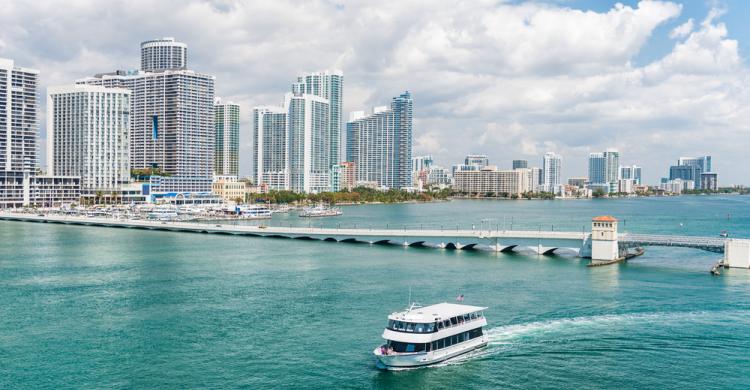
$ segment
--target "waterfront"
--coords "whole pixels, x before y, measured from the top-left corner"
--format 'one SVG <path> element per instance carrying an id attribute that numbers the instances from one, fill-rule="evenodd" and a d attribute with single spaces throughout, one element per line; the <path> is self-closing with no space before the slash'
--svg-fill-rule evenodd
<path id="1" fill-rule="evenodd" d="M 710 277 L 706 271 L 718 255 L 688 249 L 648 247 L 646 256 L 624 265 L 589 269 L 583 259 L 440 251 L 221 236 L 69 226 L 0 222 L 0 238 L 4 243 L 0 255 L 0 387 L 265 387 L 312 388 L 532 387 L 547 388 L 657 387 L 668 388 L 745 387 L 749 386 L 750 274 L 745 270 L 730 270 L 720 277 Z M 343 216 L 312 221 L 317 224 L 463 225 L 514 223 L 518 228 L 554 224 L 556 230 L 575 230 L 587 225 L 592 215 L 613 214 L 625 221 L 623 230 L 644 233 L 715 235 L 724 229 L 739 237 L 750 237 L 750 197 L 731 196 L 575 201 L 460 201 L 424 204 L 345 206 Z M 377 343 L 388 313 L 405 307 L 410 285 L 415 299 L 426 304 L 451 299 L 460 291 L 470 304 L 487 305 L 491 345 L 481 355 L 445 367 L 396 372 L 376 371 L 370 352 Z M 266 223 L 305 225 L 312 222 L 289 215 L 277 215 Z"/>

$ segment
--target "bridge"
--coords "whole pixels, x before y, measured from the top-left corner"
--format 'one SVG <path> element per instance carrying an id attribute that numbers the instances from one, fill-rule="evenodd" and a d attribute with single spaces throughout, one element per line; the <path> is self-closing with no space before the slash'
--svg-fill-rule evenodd
<path id="1" fill-rule="evenodd" d="M 333 242 L 436 248 L 448 250 L 482 250 L 498 252 L 528 251 L 541 255 L 552 255 L 558 252 L 568 252 L 584 258 L 591 258 L 593 264 L 606 264 L 625 260 L 629 249 L 653 246 L 680 247 L 694 248 L 724 255 L 724 263 L 733 267 L 750 268 L 750 240 L 715 237 L 680 236 L 624 233 L 617 234 L 617 219 L 610 217 L 597 217 L 593 219 L 591 232 L 538 231 L 511 230 L 405 229 L 339 228 L 263 226 L 237 225 L 232 224 L 142 220 L 73 216 L 49 214 L 29 214 L 0 212 L 0 220 L 154 230 L 211 234 L 219 234 Z"/>

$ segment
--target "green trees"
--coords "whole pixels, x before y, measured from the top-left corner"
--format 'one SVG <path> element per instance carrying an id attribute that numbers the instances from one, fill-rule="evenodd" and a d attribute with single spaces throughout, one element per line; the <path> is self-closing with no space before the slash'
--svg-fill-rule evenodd
<path id="1" fill-rule="evenodd" d="M 411 201 L 431 201 L 437 199 L 445 199 L 451 195 L 450 189 L 437 190 L 433 189 L 429 191 L 421 192 L 409 192 L 397 189 L 391 189 L 386 191 L 382 191 L 366 187 L 356 187 L 350 191 L 346 190 L 337 192 L 325 192 L 317 194 L 305 194 L 288 191 L 279 191 L 273 190 L 266 194 L 262 194 L 255 196 L 256 200 L 268 203 L 297 203 L 304 202 L 317 203 L 321 202 L 330 204 L 345 203 L 380 202 L 381 203 L 393 203 Z"/>
<path id="2" fill-rule="evenodd" d="M 151 176 L 170 176 L 172 175 L 158 168 L 151 167 L 153 168 L 131 169 L 131 177 L 138 181 L 142 181 L 146 180 Z"/>

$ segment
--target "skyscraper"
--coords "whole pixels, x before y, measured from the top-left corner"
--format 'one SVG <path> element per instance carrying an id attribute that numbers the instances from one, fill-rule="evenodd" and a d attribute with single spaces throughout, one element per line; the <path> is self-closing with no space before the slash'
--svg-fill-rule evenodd
<path id="1" fill-rule="evenodd" d="M 408 91 L 392 99 L 390 108 L 382 107 L 376 107 L 371 115 L 365 117 L 364 112 L 353 112 L 347 125 L 347 160 L 355 163 L 357 181 L 370 181 L 389 188 L 406 188 L 412 185 L 411 169 L 412 165 L 412 117 L 413 101 Z"/>
<path id="2" fill-rule="evenodd" d="M 129 143 L 130 108 L 130 91 L 126 89 L 105 87 L 92 85 L 72 85 L 66 86 L 49 87 L 47 98 L 47 149 L 48 169 L 50 174 L 68 176 L 80 176 L 82 189 L 85 194 L 120 191 L 122 184 L 128 183 L 130 178 Z"/>
<path id="3" fill-rule="evenodd" d="M 177 42 L 171 37 L 164 38 L 145 41 L 141 43 L 141 70 L 149 72 L 164 70 L 170 70 L 187 69 L 187 46 L 185 43 Z"/>
<path id="4" fill-rule="evenodd" d="M 512 163 L 512 169 L 519 169 L 528 168 L 528 161 L 526 160 L 513 160 Z"/>
<path id="5" fill-rule="evenodd" d="M 239 176 L 239 150 L 240 118 L 240 109 L 239 105 L 232 102 L 222 102 L 220 98 L 216 98 L 214 106 L 215 114 L 215 174 L 221 176 Z"/>
<path id="6" fill-rule="evenodd" d="M 37 167 L 38 161 L 36 142 L 38 131 L 36 94 L 38 84 L 39 70 L 15 67 L 13 60 L 0 58 L 0 167 L 7 171 L 34 172 Z"/>
<path id="7" fill-rule="evenodd" d="M 682 166 L 686 165 L 697 166 L 701 168 L 702 172 L 712 172 L 712 156 L 702 156 L 700 157 L 680 157 L 678 160 L 678 165 Z"/>
<path id="8" fill-rule="evenodd" d="M 272 189 L 279 190 L 288 189 L 286 148 L 287 130 L 287 111 L 284 107 L 268 106 L 254 107 L 253 114 L 254 129 L 253 134 L 253 176 L 257 185 L 266 184 Z"/>
<path id="9" fill-rule="evenodd" d="M 79 80 L 78 84 L 90 84 L 131 89 L 131 120 L 130 143 L 131 169 L 158 168 L 170 176 L 162 179 L 162 190 L 170 192 L 211 192 L 214 169 L 215 119 L 214 104 L 214 77 L 185 69 L 167 69 L 159 68 L 154 71 L 119 71 Z M 146 63 L 145 69 L 152 69 L 153 57 L 159 58 L 153 51 L 142 51 L 142 63 Z M 186 64 L 186 58 L 175 63 Z"/>
<path id="10" fill-rule="evenodd" d="M 620 166 L 620 179 L 632 179 L 636 185 L 642 185 L 642 167 L 635 165 L 630 166 Z"/>
<path id="11" fill-rule="evenodd" d="M 548 152 L 543 156 L 542 179 L 542 191 L 558 193 L 561 185 L 562 165 L 562 156 L 552 152 Z"/>
<path id="12" fill-rule="evenodd" d="M 618 188 L 619 168 L 619 151 L 612 149 L 608 149 L 607 151 L 599 153 L 591 153 L 589 157 L 589 188 L 600 189 L 607 193 L 612 192 L 617 192 Z"/>
<path id="13" fill-rule="evenodd" d="M 0 58 L 0 208 L 13 208 L 33 205 L 46 206 L 53 206 L 65 203 L 78 202 L 80 195 L 80 177 L 44 176 L 36 174 L 38 162 L 37 139 L 38 135 L 37 102 L 37 94 L 39 71 L 31 69 L 16 67 L 13 60 Z"/>
<path id="14" fill-rule="evenodd" d="M 287 93 L 284 106 L 288 109 L 287 120 L 286 149 L 289 189 L 295 192 L 315 193 L 329 190 L 329 176 L 331 168 L 330 160 L 329 135 L 330 128 L 328 117 L 330 110 L 328 100 L 316 95 Z"/>
<path id="15" fill-rule="evenodd" d="M 693 180 L 696 189 L 703 189 L 702 185 L 704 184 L 700 176 L 705 173 L 714 173 L 712 170 L 712 156 L 702 156 L 700 157 L 679 157 L 677 166 L 670 166 L 670 180 L 678 178 L 685 180 Z M 691 168 L 684 168 L 686 167 L 693 167 Z M 714 184 L 717 181 L 713 181 Z"/>
<path id="16" fill-rule="evenodd" d="M 328 116 L 329 120 L 328 140 L 327 142 L 329 150 L 329 160 L 332 167 L 341 161 L 341 155 L 340 144 L 341 140 L 342 112 L 343 73 L 337 70 L 335 71 L 327 71 L 304 74 L 298 77 L 296 82 L 292 86 L 292 92 L 295 94 L 308 94 L 318 96 L 328 100 L 329 108 Z"/>

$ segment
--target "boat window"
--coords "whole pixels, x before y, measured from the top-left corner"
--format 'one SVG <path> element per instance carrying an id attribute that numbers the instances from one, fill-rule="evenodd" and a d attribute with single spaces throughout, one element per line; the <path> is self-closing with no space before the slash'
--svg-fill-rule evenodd
<path id="1" fill-rule="evenodd" d="M 426 349 L 424 349 L 428 352 L 432 351 L 431 350 L 431 343 L 426 343 L 428 344 L 425 344 Z"/>
<path id="2" fill-rule="evenodd" d="M 433 323 L 427 323 L 429 324 L 425 324 L 425 332 L 430 333 L 435 329 L 435 324 Z"/>
<path id="3" fill-rule="evenodd" d="M 456 317 L 452 317 L 450 320 L 451 324 L 455 326 L 456 325 L 458 324 L 457 318 Z"/>
<path id="4" fill-rule="evenodd" d="M 408 344 L 407 343 L 405 352 L 414 352 L 415 350 L 415 345 L 413 344 Z"/>
<path id="5" fill-rule="evenodd" d="M 389 320 L 388 323 L 387 327 L 393 329 L 395 328 L 395 321 L 393 320 Z"/>
<path id="6" fill-rule="evenodd" d="M 478 317 L 477 316 L 476 313 L 471 313 L 471 319 L 474 320 Z"/>
<path id="7" fill-rule="evenodd" d="M 479 318 L 483 317 L 483 312 L 478 312 L 477 315 L 478 319 Z"/>
<path id="8" fill-rule="evenodd" d="M 415 324 L 415 332 L 422 333 L 426 332 L 425 331 L 425 329 L 424 324 L 420 323 L 416 323 L 418 324 Z"/>
<path id="9" fill-rule="evenodd" d="M 448 320 L 444 320 L 443 323 L 445 327 L 447 327 L 451 326 L 450 320 L 446 319 Z"/>
<path id="10" fill-rule="evenodd" d="M 439 322 L 437 323 L 438 329 L 443 329 L 444 327 L 444 326 L 443 322 Z"/>
<path id="11" fill-rule="evenodd" d="M 414 330 L 415 324 L 413 323 L 407 323 L 406 331 L 411 332 L 415 331 Z"/>

